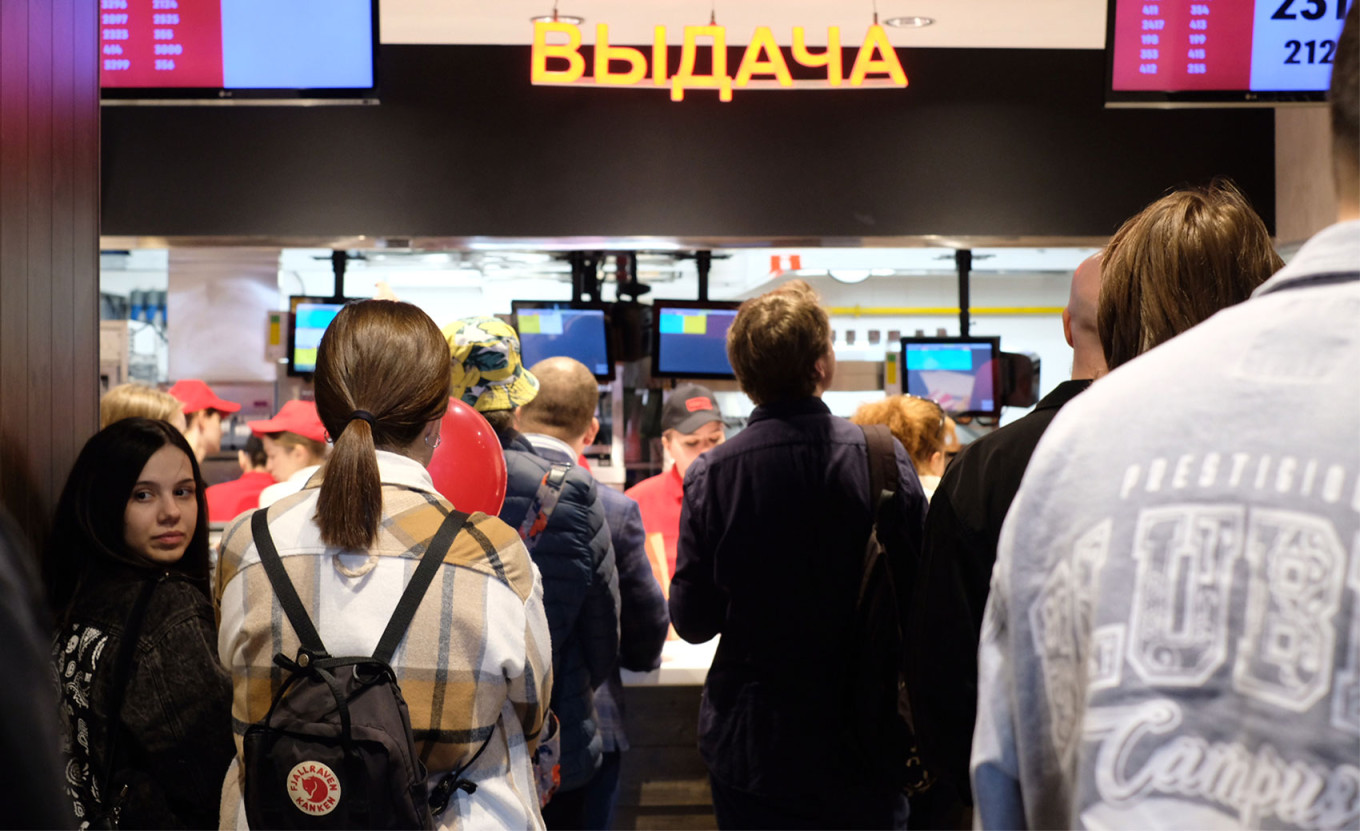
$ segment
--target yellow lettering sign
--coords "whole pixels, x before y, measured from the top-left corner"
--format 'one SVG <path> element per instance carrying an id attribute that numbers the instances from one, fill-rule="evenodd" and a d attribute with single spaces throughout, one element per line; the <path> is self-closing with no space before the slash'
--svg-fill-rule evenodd
<path id="1" fill-rule="evenodd" d="M 536 21 L 531 56 L 531 82 L 535 84 L 566 84 L 579 80 L 585 73 L 585 61 L 579 50 L 581 43 L 581 33 L 575 25 L 557 22 Z M 567 60 L 568 69 L 549 70 L 546 63 L 553 58 Z M 547 44 L 547 36 L 552 33 L 565 34 L 569 41 L 565 44 Z"/>

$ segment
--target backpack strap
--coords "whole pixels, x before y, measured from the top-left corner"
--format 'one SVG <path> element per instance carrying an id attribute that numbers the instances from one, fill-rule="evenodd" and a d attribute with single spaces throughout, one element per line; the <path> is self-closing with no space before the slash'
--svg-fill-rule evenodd
<path id="1" fill-rule="evenodd" d="M 453 510 L 447 514 L 426 550 L 410 581 L 406 587 L 372 657 L 385 664 L 389 664 L 437 570 L 442 563 L 456 536 L 470 516 L 464 512 Z"/>
<path id="2" fill-rule="evenodd" d="M 876 526 L 883 507 L 896 493 L 899 486 L 899 476 L 892 433 L 885 425 L 859 425 L 865 437 L 869 471 L 870 504 Z"/>
<path id="3" fill-rule="evenodd" d="M 252 536 L 270 583 L 286 615 L 299 638 L 302 648 L 316 657 L 329 657 L 325 647 L 313 623 L 307 613 L 287 573 L 279 556 L 268 527 L 267 509 L 261 508 L 254 512 L 251 519 Z"/>
<path id="4" fill-rule="evenodd" d="M 571 466 L 563 463 L 554 463 L 545 474 L 539 485 L 534 498 L 520 525 L 519 534 L 528 550 L 532 552 L 546 527 L 551 516 L 560 498 L 560 492 Z"/>

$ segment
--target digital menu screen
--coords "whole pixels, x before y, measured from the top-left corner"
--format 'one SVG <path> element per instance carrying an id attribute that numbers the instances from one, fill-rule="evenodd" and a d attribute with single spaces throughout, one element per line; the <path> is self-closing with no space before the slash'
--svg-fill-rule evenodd
<path id="1" fill-rule="evenodd" d="M 975 414 L 992 415 L 999 414 L 999 339 L 991 337 L 973 338 L 902 338 L 902 351 L 904 391 L 918 397 L 934 400 L 949 415 Z"/>
<path id="2" fill-rule="evenodd" d="M 546 358 L 563 356 L 573 358 L 586 366 L 598 380 L 612 378 L 613 370 L 609 347 L 605 311 L 601 308 L 572 308 L 569 303 L 533 302 L 515 301 L 514 309 L 524 365 L 529 367 Z"/>
<path id="3" fill-rule="evenodd" d="M 1187 92 L 1324 93 L 1328 89 L 1337 39 L 1351 0 L 1111 0 L 1109 49 L 1111 92 Z"/>
<path id="4" fill-rule="evenodd" d="M 108 89 L 152 89 L 185 88 L 234 90 L 303 89 L 368 89 L 374 87 L 375 0 L 100 0 L 101 87 Z"/>
<path id="5" fill-rule="evenodd" d="M 716 302 L 710 307 L 677 305 L 669 306 L 658 300 L 654 307 L 656 336 L 654 341 L 653 374 L 659 377 L 690 378 L 733 378 L 734 374 L 727 355 L 726 344 L 727 333 L 737 314 L 736 303 L 720 308 Z"/>
<path id="6" fill-rule="evenodd" d="M 305 298 L 298 298 L 294 306 L 292 331 L 290 341 L 289 374 L 301 375 L 314 372 L 320 342 L 327 328 L 343 307 L 343 303 L 316 302 Z"/>

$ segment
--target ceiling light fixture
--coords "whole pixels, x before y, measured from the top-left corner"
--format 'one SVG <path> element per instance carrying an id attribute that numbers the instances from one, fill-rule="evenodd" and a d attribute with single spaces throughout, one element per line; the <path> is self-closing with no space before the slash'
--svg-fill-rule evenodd
<path id="1" fill-rule="evenodd" d="M 887 26 L 898 28 L 922 28 L 933 24 L 936 21 L 932 18 L 920 16 L 900 16 L 887 19 L 883 22 Z"/>
<path id="2" fill-rule="evenodd" d="M 555 1 L 551 15 L 543 15 L 532 17 L 530 22 L 559 23 L 563 23 L 578 26 L 584 23 L 585 19 L 584 17 L 573 15 L 559 15 L 557 4 Z"/>
<path id="3" fill-rule="evenodd" d="M 827 272 L 830 277 L 839 282 L 847 284 L 854 284 L 861 283 L 868 279 L 871 275 L 871 270 L 867 269 L 830 269 Z"/>

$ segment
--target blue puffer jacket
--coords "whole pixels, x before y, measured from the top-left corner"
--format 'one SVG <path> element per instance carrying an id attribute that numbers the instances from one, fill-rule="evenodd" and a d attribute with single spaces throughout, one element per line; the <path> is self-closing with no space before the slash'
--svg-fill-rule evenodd
<path id="1" fill-rule="evenodd" d="M 554 680 L 550 706 L 560 721 L 562 747 L 560 791 L 568 791 L 584 786 L 600 765 L 602 746 L 592 691 L 608 677 L 619 656 L 619 593 L 614 555 L 603 509 L 592 477 L 579 467 L 572 467 L 564 481 L 557 505 L 530 555 L 543 578 L 545 607 L 551 636 Z M 499 517 L 518 530 L 551 463 L 534 453 L 532 446 L 518 432 L 508 431 L 500 435 L 507 466 L 507 493 Z"/>

